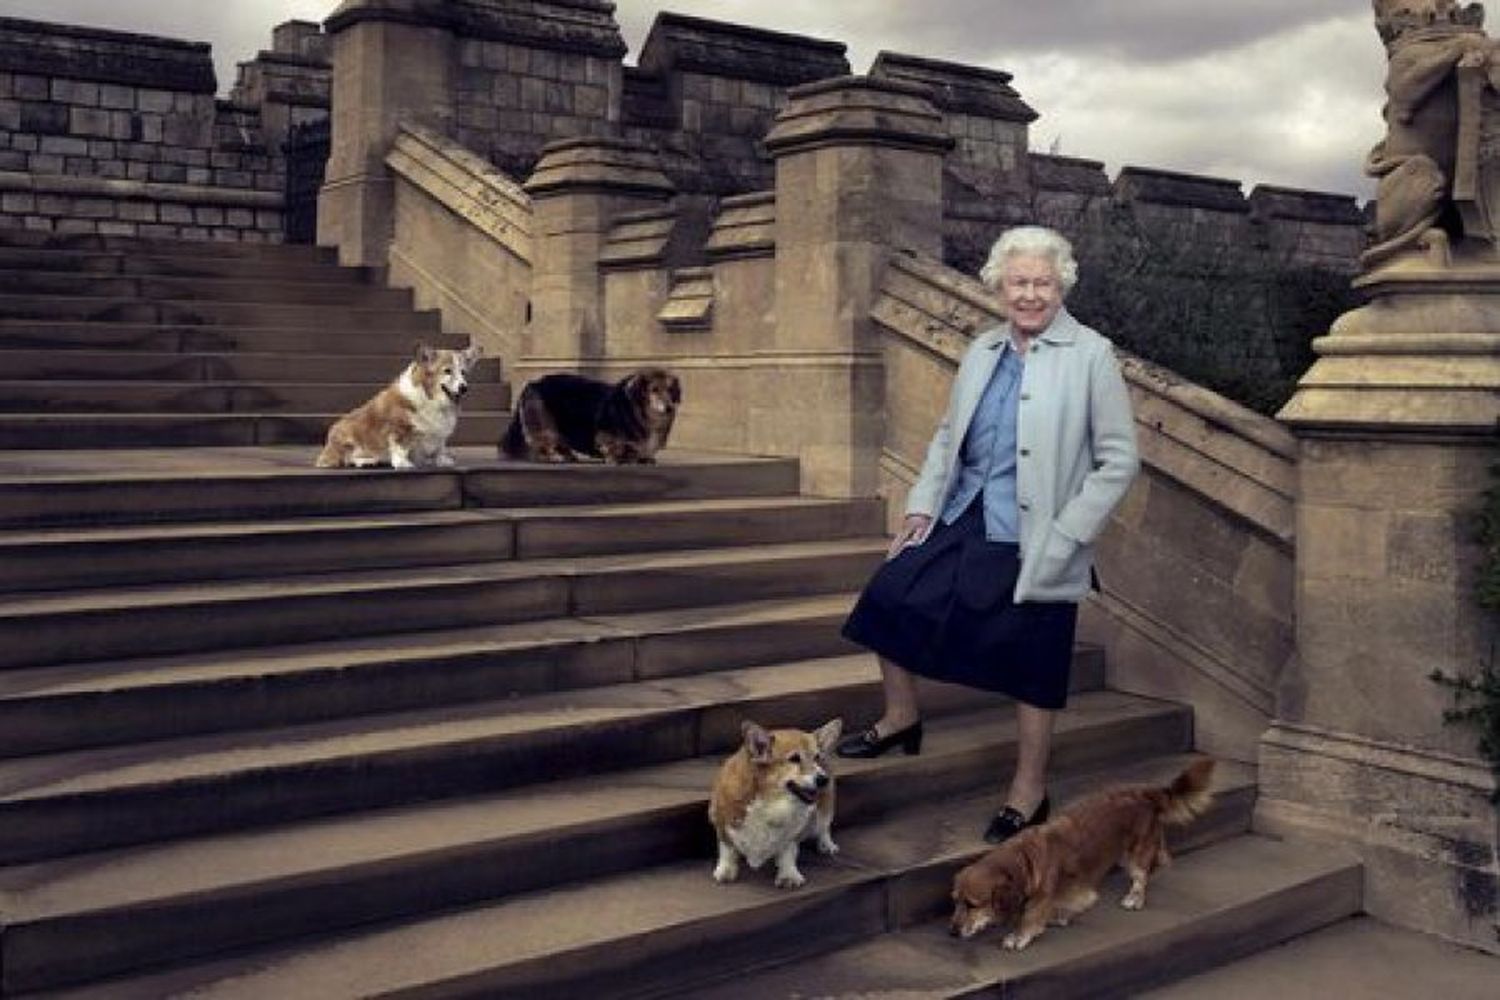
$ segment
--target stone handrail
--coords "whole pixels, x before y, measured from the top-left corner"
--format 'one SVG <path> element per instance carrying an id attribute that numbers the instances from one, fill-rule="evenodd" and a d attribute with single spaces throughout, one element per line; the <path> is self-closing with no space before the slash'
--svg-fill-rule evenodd
<path id="1" fill-rule="evenodd" d="M 513 360 L 521 354 L 531 289 L 534 252 L 532 199 L 523 189 L 477 154 L 424 126 L 403 122 L 385 159 L 394 179 L 394 230 L 387 257 L 391 285 L 412 288 L 418 307 L 440 309 L 445 332 L 468 334 L 490 354 Z"/>
<path id="2" fill-rule="evenodd" d="M 1097 560 L 1103 588 L 1085 607 L 1080 636 L 1107 645 L 1111 685 L 1145 694 L 1190 699 L 1198 710 L 1200 748 L 1249 761 L 1274 708 L 1277 684 L 1293 650 L 1293 550 L 1295 526 L 1296 443 L 1282 425 L 1139 358 L 1120 352 L 1121 368 L 1131 391 L 1144 470 L 1098 544 Z M 946 402 L 953 372 L 976 332 L 1002 319 L 993 296 L 980 283 L 930 259 L 904 255 L 892 259 L 871 316 L 885 332 L 886 434 L 881 483 L 898 517 L 901 497 L 920 467 L 928 440 Z"/>
<path id="3" fill-rule="evenodd" d="M 531 199 L 522 188 L 478 155 L 425 127 L 411 123 L 402 123 L 385 163 L 396 174 L 405 179 L 490 237 L 523 261 L 530 263 L 532 258 Z"/>

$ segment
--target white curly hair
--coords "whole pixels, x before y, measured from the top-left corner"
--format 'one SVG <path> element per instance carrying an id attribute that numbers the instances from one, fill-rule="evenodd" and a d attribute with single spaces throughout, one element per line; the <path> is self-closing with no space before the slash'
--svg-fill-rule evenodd
<path id="1" fill-rule="evenodd" d="M 1064 297 L 1077 282 L 1078 268 L 1071 243 L 1061 233 L 1043 226 L 1028 225 L 1013 228 L 1002 233 L 992 246 L 986 262 L 979 272 L 980 279 L 990 289 L 999 289 L 1006 262 L 1010 257 L 1020 255 L 1041 257 L 1052 261 Z"/>

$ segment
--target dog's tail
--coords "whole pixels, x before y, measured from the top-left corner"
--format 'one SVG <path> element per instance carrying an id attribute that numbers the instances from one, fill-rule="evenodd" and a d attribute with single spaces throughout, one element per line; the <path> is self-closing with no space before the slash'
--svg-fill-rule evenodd
<path id="1" fill-rule="evenodd" d="M 497 449 L 501 457 L 508 457 L 512 459 L 526 459 L 529 455 L 529 450 L 522 421 L 522 409 L 532 389 L 528 383 L 522 390 L 514 404 L 512 418 L 497 444 Z"/>
<path id="2" fill-rule="evenodd" d="M 1209 790 L 1216 761 L 1208 757 L 1201 757 L 1193 762 L 1168 785 L 1161 789 L 1163 797 L 1161 808 L 1162 816 L 1165 822 L 1178 825 L 1185 824 L 1205 812 L 1214 797 Z"/>

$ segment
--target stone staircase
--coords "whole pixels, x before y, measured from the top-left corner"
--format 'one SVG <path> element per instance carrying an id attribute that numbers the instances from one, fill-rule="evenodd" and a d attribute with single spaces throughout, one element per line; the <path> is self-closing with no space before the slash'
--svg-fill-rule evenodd
<path id="1" fill-rule="evenodd" d="M 932 685 L 923 755 L 840 764 L 837 859 L 804 854 L 808 886 L 778 891 L 765 871 L 716 886 L 706 807 L 711 776 L 747 717 L 782 726 L 868 720 L 880 702 L 876 663 L 839 639 L 836 626 L 885 547 L 878 503 L 799 497 L 794 462 L 668 451 L 659 467 L 497 465 L 490 445 L 459 449 L 460 469 L 414 473 L 312 470 L 310 446 L 132 450 L 108 435 L 92 449 L 0 451 L 0 995 L 108 998 L 574 997 L 851 995 L 894 990 L 910 996 L 1120 996 L 1250 952 L 1359 911 L 1360 870 L 1346 857 L 1249 834 L 1254 773 L 1225 765 L 1214 810 L 1177 841 L 1183 857 L 1159 879 L 1142 914 L 1105 906 L 1019 956 L 1001 952 L 992 936 L 956 943 L 941 932 L 950 874 L 984 849 L 978 835 L 1014 753 L 1013 713 L 1004 700 Z M 1190 708 L 1105 690 L 1102 651 L 1080 647 L 1054 754 L 1059 800 L 1113 780 L 1160 780 L 1179 768 L 1193 745 Z M 332 326 L 299 342 L 307 347 L 345 335 Z M 270 417 L 244 414 L 258 434 Z"/>
<path id="2" fill-rule="evenodd" d="M 320 440 L 334 417 L 365 399 L 404 367 L 419 339 L 440 346 L 461 346 L 466 340 L 441 333 L 436 312 L 412 312 L 410 292 L 384 288 L 369 269 L 340 268 L 331 250 L 310 247 L 229 243 L 190 243 L 96 236 L 63 237 L 0 229 L 0 449 L 295 444 Z M 476 443 L 496 441 L 508 396 L 495 359 L 489 359 L 477 371 L 458 442 Z"/>

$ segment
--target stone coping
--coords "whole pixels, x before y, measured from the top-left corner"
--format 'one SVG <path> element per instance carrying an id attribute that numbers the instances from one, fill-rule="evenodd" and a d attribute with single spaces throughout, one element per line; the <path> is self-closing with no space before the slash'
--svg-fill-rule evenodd
<path id="1" fill-rule="evenodd" d="M 1236 180 L 1135 166 L 1123 167 L 1114 184 L 1114 190 L 1117 196 L 1134 201 L 1210 209 L 1216 211 L 1248 215 L 1251 207 L 1241 191 L 1240 182 Z"/>
<path id="2" fill-rule="evenodd" d="M 191 93 L 214 93 L 218 89 L 208 43 L 183 41 L 148 35 L 0 17 L 0 64 L 6 72 L 91 81 Z"/>
<path id="3" fill-rule="evenodd" d="M 849 73 L 844 43 L 662 11 L 657 15 L 638 58 L 639 67 L 652 73 L 695 72 L 713 76 L 736 78 L 786 86 Z"/>
<path id="4" fill-rule="evenodd" d="M 194 205 L 281 210 L 284 206 L 284 194 L 277 192 L 198 185 L 65 175 L 34 174 L 0 171 L 0 191 L 167 202 Z"/>
<path id="5" fill-rule="evenodd" d="M 777 116 L 774 126 L 764 140 L 765 148 L 774 158 L 832 146 L 882 146 L 944 154 L 956 146 L 956 141 L 944 125 L 942 115 L 933 105 L 928 87 L 863 76 L 847 76 L 794 87 L 789 93 L 789 102 Z"/>
<path id="6" fill-rule="evenodd" d="M 409 122 L 403 122 L 385 162 L 394 173 L 526 262 L 530 262 L 534 252 L 531 229 L 531 199 L 523 189 L 482 157 L 428 128 Z"/>
<path id="7" fill-rule="evenodd" d="M 1356 197 L 1352 195 L 1261 184 L 1252 189 L 1248 200 L 1256 217 L 1355 226 L 1362 226 L 1365 221 Z"/>
<path id="8" fill-rule="evenodd" d="M 249 63 L 259 62 L 332 71 L 332 60 L 303 55 L 296 53 L 288 53 L 271 50 L 260 50 L 255 60 L 243 61 L 238 65 L 245 65 Z"/>
<path id="9" fill-rule="evenodd" d="M 1027 123 L 1040 117 L 1009 84 L 1013 76 L 1005 72 L 887 51 L 878 54 L 870 72 L 871 77 L 912 82 L 931 88 L 931 98 L 937 106 L 946 111 Z"/>
<path id="10" fill-rule="evenodd" d="M 1034 185 L 1041 190 L 1064 191 L 1103 196 L 1110 192 L 1111 186 L 1102 161 L 1053 154 L 1029 153 L 1028 157 L 1031 168 Z"/>
<path id="11" fill-rule="evenodd" d="M 623 58 L 628 51 L 614 19 L 614 4 L 600 0 L 514 0 L 504 6 L 482 0 L 346 0 L 324 23 L 324 32 L 331 36 L 365 22 L 399 23 L 447 29 L 459 37 L 512 43 L 615 60 Z"/>

